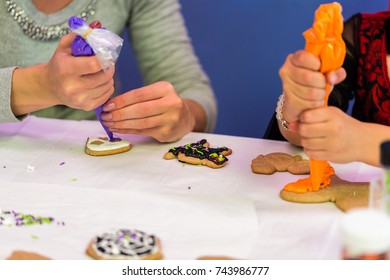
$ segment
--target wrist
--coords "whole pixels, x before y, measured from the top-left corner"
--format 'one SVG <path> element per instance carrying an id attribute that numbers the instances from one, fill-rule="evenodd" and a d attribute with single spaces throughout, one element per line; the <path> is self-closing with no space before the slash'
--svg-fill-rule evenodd
<path id="1" fill-rule="evenodd" d="M 184 99 L 183 101 L 189 115 L 189 123 L 191 131 L 199 132 L 203 132 L 205 130 L 206 124 L 206 114 L 204 110 L 198 102 L 188 99 Z"/>
<path id="2" fill-rule="evenodd" d="M 45 88 L 45 86 L 48 82 L 45 76 L 44 64 L 31 67 L 15 69 L 12 79 L 11 104 L 12 111 L 16 115 L 21 115 L 56 105 L 55 101 L 50 94 Z"/>
<path id="3" fill-rule="evenodd" d="M 277 103 L 276 110 L 275 108 L 276 118 L 277 120 L 283 128 L 284 130 L 288 131 L 289 129 L 289 122 L 284 118 L 283 111 L 285 99 L 284 91 L 279 97 Z"/>

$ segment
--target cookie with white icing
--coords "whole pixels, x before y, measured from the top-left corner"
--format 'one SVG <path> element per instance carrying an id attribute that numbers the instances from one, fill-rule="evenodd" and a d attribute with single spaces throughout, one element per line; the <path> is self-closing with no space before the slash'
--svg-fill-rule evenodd
<path id="1" fill-rule="evenodd" d="M 117 138 L 114 139 L 114 141 L 110 141 L 108 137 L 97 137 L 93 138 L 89 137 L 87 141 L 85 148 L 85 153 L 92 156 L 101 156 L 112 155 L 121 153 L 129 151 L 132 147 L 132 145 L 127 141 L 123 139 Z"/>
<path id="2" fill-rule="evenodd" d="M 86 251 L 88 255 L 95 259 L 102 260 L 158 260 L 163 258 L 161 250 L 161 242 L 155 235 L 149 234 L 139 230 L 133 229 L 120 229 L 115 231 L 101 234 L 95 237 L 90 243 Z"/>

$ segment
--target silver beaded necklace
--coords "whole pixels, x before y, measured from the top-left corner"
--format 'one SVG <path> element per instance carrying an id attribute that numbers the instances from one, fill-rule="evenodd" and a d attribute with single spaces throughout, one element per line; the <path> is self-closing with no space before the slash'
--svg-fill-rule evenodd
<path id="1" fill-rule="evenodd" d="M 42 41 L 46 41 L 55 40 L 70 32 L 69 31 L 68 25 L 67 21 L 59 24 L 53 25 L 44 25 L 36 23 L 35 21 L 29 18 L 25 11 L 20 7 L 12 0 L 7 0 L 4 2 L 7 11 L 12 17 L 19 25 L 25 34 L 33 39 Z M 95 14 L 96 6 L 96 0 L 92 0 L 84 11 L 83 11 L 77 16 L 87 20 L 89 16 L 93 16 Z"/>

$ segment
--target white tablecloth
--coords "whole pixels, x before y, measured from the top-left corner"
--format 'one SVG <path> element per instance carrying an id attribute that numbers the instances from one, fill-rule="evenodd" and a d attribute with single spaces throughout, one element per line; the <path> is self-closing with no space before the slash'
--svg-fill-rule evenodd
<path id="1" fill-rule="evenodd" d="M 55 259 L 88 259 L 85 249 L 93 235 L 120 228 L 134 228 L 156 234 L 161 240 L 165 259 L 194 259 L 203 255 L 223 255 L 246 259 L 340 259 L 341 248 L 337 222 L 343 214 L 333 203 L 313 204 L 295 204 L 280 199 L 279 193 L 285 184 L 301 178 L 287 173 L 276 173 L 270 176 L 253 174 L 250 166 L 251 160 L 259 154 L 278 152 L 303 155 L 301 150 L 287 143 L 257 139 L 213 134 L 191 133 L 176 143 L 170 144 L 161 144 L 148 137 L 132 135 L 117 135 L 130 141 L 134 146 L 130 152 L 112 156 L 94 157 L 84 154 L 85 141 L 91 136 L 102 136 L 104 132 L 99 123 L 92 121 L 67 121 L 30 117 L 20 124 L 0 124 L 0 209 L 17 211 L 22 213 L 53 217 L 66 225 L 38 225 L 26 227 L 0 227 L 0 259 L 6 258 L 12 251 L 17 249 L 37 252 Z M 226 166 L 220 170 L 184 164 L 174 160 L 164 160 L 162 155 L 172 147 L 198 141 L 204 138 L 213 146 L 228 146 L 234 150 Z M 349 181 L 368 181 L 381 175 L 381 170 L 361 163 L 333 164 L 337 175 Z"/>

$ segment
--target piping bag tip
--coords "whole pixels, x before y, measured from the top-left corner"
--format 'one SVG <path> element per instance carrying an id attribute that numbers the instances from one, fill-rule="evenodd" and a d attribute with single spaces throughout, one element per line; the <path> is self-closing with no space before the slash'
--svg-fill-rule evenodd
<path id="1" fill-rule="evenodd" d="M 97 118 L 104 129 L 108 137 L 110 142 L 114 142 L 117 138 L 116 139 L 113 135 L 113 132 L 110 131 L 107 126 L 104 125 L 102 120 L 101 117 L 102 111 L 103 113 L 102 107 L 104 104 L 94 109 Z"/>
<path id="2" fill-rule="evenodd" d="M 326 166 L 326 162 L 321 160 L 316 160 L 310 159 L 310 176 L 313 190 L 319 190 L 325 171 Z"/>

